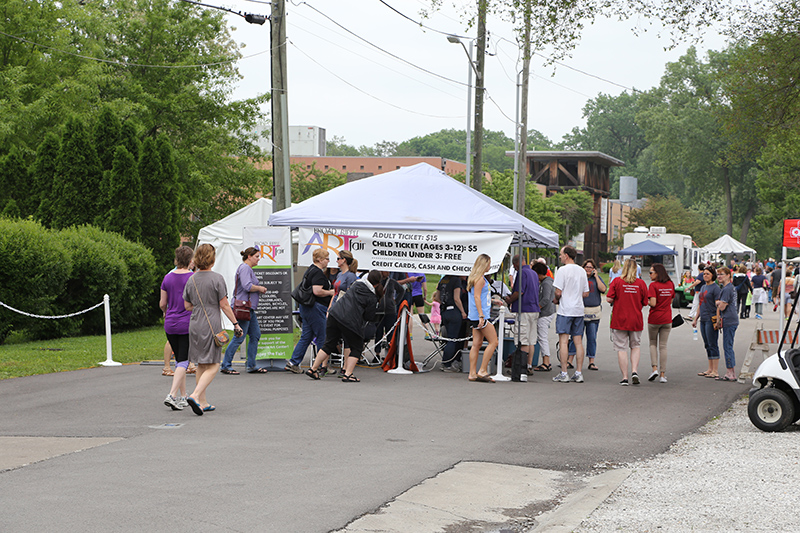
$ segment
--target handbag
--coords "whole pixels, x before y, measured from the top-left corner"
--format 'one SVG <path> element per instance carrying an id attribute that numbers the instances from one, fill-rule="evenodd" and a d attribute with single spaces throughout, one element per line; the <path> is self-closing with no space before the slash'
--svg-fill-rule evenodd
<path id="1" fill-rule="evenodd" d="M 723 322 L 722 317 L 719 312 L 718 308 L 717 311 L 716 315 L 712 316 L 711 318 L 713 326 L 715 330 L 719 330 L 723 328 Z"/>
<path id="2" fill-rule="evenodd" d="M 237 321 L 247 321 L 251 320 L 251 308 L 249 300 L 242 300 L 234 299 L 233 310 L 234 315 Z M 236 289 L 239 285 L 238 278 L 238 271 L 236 277 L 234 295 L 236 294 Z"/>
<path id="3" fill-rule="evenodd" d="M 678 313 L 673 317 L 672 322 L 672 327 L 675 328 L 681 326 L 679 325 L 683 325 L 685 321 L 680 313 Z"/>
<path id="4" fill-rule="evenodd" d="M 199 291 L 196 286 L 196 283 L 192 275 L 192 280 L 196 291 L 210 328 L 214 337 L 214 342 L 217 347 L 221 347 L 229 342 L 229 336 L 225 330 L 218 333 L 214 333 L 214 329 L 211 324 L 210 319 L 205 308 L 201 297 Z"/>
<path id="5" fill-rule="evenodd" d="M 308 271 L 307 270 L 298 286 L 291 293 L 292 298 L 301 305 L 312 306 L 316 303 L 316 299 L 314 295 L 311 287 L 306 286 Z"/>

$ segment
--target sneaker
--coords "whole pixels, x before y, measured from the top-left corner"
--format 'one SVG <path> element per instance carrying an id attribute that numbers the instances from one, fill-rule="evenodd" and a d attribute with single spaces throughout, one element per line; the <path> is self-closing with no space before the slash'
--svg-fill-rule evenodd
<path id="1" fill-rule="evenodd" d="M 661 376 L 659 381 L 661 382 L 659 383 L 667 383 L 667 378 L 665 376 Z"/>
<path id="2" fill-rule="evenodd" d="M 638 374 L 634 372 L 631 377 L 631 383 L 634 385 L 638 385 L 640 382 Z"/>
<path id="3" fill-rule="evenodd" d="M 534 371 L 532 366 L 528 366 L 526 370 L 526 375 L 531 376 L 534 374 Z"/>
<path id="4" fill-rule="evenodd" d="M 443 372 L 450 373 L 458 373 L 461 371 L 458 369 L 456 369 L 454 365 L 449 365 L 451 366 L 443 366 L 439 369 Z"/>
<path id="5" fill-rule="evenodd" d="M 302 371 L 298 365 L 293 364 L 290 362 L 285 365 L 285 366 L 284 370 L 289 371 L 296 374 L 300 374 L 303 372 Z"/>
<path id="6" fill-rule="evenodd" d="M 178 405 L 183 408 L 188 407 L 189 405 L 186 397 L 180 397 L 178 400 Z"/>
<path id="7" fill-rule="evenodd" d="M 659 376 L 659 372 L 654 370 L 648 378 L 648 381 L 653 381 Z"/>
<path id="8" fill-rule="evenodd" d="M 337 372 L 338 371 L 334 368 L 326 367 L 320 374 L 321 377 L 336 376 Z"/>
<path id="9" fill-rule="evenodd" d="M 577 383 L 584 383 L 584 379 L 581 372 L 575 372 L 570 381 Z"/>
<path id="10" fill-rule="evenodd" d="M 763 318 L 762 315 L 758 314 L 756 314 L 755 317 L 756 319 L 761 320 Z"/>
<path id="11" fill-rule="evenodd" d="M 628 386 L 629 384 L 628 379 L 624 379 L 619 382 L 619 384 L 622 386 Z"/>
<path id="12" fill-rule="evenodd" d="M 567 383 L 571 380 L 566 372 L 562 372 L 553 378 L 553 382 L 558 382 Z"/>
<path id="13" fill-rule="evenodd" d="M 168 394 L 164 401 L 164 404 L 172 408 L 172 410 L 181 410 L 184 408 L 179 405 L 178 400 L 173 397 L 172 395 Z"/>

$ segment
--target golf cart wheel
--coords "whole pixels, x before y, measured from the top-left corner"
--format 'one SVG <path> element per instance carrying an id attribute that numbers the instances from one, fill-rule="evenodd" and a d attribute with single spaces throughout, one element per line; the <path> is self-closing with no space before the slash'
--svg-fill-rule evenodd
<path id="1" fill-rule="evenodd" d="M 785 392 L 776 388 L 764 388 L 751 395 L 748 405 L 748 415 L 752 423 L 761 430 L 767 432 L 782 431 L 795 420 L 795 407 L 791 399 Z"/>
<path id="2" fill-rule="evenodd" d="M 676 292 L 673 298 L 672 303 L 672 308 L 679 309 L 682 307 L 682 297 L 681 293 Z"/>

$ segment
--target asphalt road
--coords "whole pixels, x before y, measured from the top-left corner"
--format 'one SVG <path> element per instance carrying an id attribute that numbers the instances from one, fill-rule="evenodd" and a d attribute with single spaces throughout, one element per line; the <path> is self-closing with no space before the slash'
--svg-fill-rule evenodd
<path id="1" fill-rule="evenodd" d="M 374 369 L 358 369 L 362 382 L 348 385 L 330 377 L 316 383 L 304 376 L 275 371 L 265 375 L 217 376 L 207 395 L 218 409 L 199 418 L 189 410 L 174 413 L 162 403 L 171 383 L 158 366 L 133 365 L 114 368 L 99 368 L 0 381 L 0 456 L 4 437 L 110 437 L 112 442 L 0 472 L 0 529 L 7 531 L 268 531 L 319 532 L 340 528 L 419 483 L 464 461 L 488 462 L 565 471 L 594 472 L 596 465 L 619 464 L 657 454 L 726 409 L 750 385 L 718 382 L 695 375 L 707 367 L 702 341 L 693 341 L 690 323 L 674 331 L 670 337 L 669 384 L 648 383 L 649 355 L 645 347 L 640 368 L 643 385 L 623 387 L 605 318 L 599 331 L 598 372 L 584 371 L 586 383 L 552 383 L 554 373 L 537 373 L 526 383 L 470 383 L 464 374 L 427 373 L 409 376 L 390 375 Z M 742 363 L 756 320 L 743 320 L 736 337 L 737 370 Z M 414 341 L 416 355 L 431 351 L 419 330 Z M 164 423 L 184 425 L 168 429 L 153 429 Z"/>

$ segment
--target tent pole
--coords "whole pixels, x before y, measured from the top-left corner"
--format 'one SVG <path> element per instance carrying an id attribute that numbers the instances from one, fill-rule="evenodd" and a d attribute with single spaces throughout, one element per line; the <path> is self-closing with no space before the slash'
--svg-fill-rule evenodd
<path id="1" fill-rule="evenodd" d="M 496 374 L 491 378 L 496 382 L 506 382 L 511 381 L 511 378 L 503 375 L 503 355 L 505 316 L 505 307 L 501 306 L 499 311 L 498 326 L 498 346 L 496 352 L 497 356 L 496 369 Z"/>

